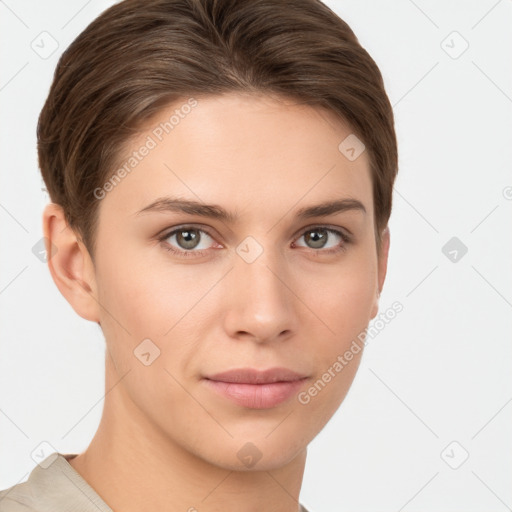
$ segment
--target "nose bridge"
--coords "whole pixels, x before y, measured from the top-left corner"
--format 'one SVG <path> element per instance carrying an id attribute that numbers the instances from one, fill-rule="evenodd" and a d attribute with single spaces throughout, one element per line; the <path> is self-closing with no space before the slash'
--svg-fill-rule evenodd
<path id="1" fill-rule="evenodd" d="M 277 244 L 271 242 L 273 236 L 269 235 L 264 238 L 260 235 L 257 240 L 254 236 L 249 236 L 238 246 L 236 250 L 238 258 L 235 265 L 236 279 L 250 287 L 254 293 L 256 301 L 259 297 L 265 298 L 266 302 L 287 299 L 287 295 L 285 287 L 282 280 L 285 276 L 278 275 L 286 273 L 286 266 Z"/>
<path id="2" fill-rule="evenodd" d="M 247 236 L 237 247 L 231 278 L 230 330 L 247 332 L 259 339 L 271 338 L 278 335 L 284 330 L 291 329 L 294 321 L 290 292 L 286 284 L 287 278 L 286 263 L 277 245 L 270 242 L 272 235 L 262 237 Z"/>

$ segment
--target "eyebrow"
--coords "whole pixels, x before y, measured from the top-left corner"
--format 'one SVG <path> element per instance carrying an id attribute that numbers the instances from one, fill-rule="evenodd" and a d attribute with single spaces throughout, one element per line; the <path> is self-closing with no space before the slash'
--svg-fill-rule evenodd
<path id="1" fill-rule="evenodd" d="M 192 200 L 187 200 L 170 197 L 159 198 L 136 213 L 136 215 L 153 212 L 174 212 L 191 214 L 219 220 L 233 224 L 237 221 L 238 217 L 236 213 L 229 212 L 219 205 L 202 203 Z M 314 217 L 334 215 L 335 214 L 348 211 L 358 211 L 366 215 L 366 209 L 362 202 L 356 199 L 350 198 L 343 198 L 301 208 L 296 213 L 297 219 L 306 219 Z"/>

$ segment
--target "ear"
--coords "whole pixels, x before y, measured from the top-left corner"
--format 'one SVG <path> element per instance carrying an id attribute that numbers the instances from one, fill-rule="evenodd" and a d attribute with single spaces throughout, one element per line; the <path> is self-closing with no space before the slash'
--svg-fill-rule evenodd
<path id="1" fill-rule="evenodd" d="M 381 244 L 379 257 L 378 262 L 378 288 L 376 296 L 374 302 L 371 317 L 372 319 L 377 315 L 379 307 L 379 300 L 380 294 L 383 288 L 384 283 L 387 271 L 388 257 L 390 242 L 390 231 L 388 225 L 382 232 L 381 240 Z"/>
<path id="2" fill-rule="evenodd" d="M 52 277 L 59 290 L 77 313 L 84 318 L 98 323 L 100 318 L 94 267 L 88 251 L 85 246 L 73 230 L 67 224 L 62 207 L 54 202 L 45 206 L 43 213 L 43 231 L 45 239 L 48 266 Z"/>

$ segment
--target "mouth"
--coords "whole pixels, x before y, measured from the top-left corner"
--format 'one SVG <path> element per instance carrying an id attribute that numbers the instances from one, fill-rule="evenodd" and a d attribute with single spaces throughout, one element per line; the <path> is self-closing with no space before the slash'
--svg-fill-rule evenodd
<path id="1" fill-rule="evenodd" d="M 264 371 L 248 368 L 242 368 L 220 373 L 203 378 L 203 382 L 209 389 L 240 406 L 255 409 L 267 409 L 275 407 L 288 400 L 297 393 L 309 377 L 294 371 L 284 368 L 272 368 Z"/>

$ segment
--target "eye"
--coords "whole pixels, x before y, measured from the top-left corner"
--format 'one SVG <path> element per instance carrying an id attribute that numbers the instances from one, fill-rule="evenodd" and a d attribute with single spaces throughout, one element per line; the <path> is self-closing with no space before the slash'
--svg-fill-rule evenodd
<path id="1" fill-rule="evenodd" d="M 165 249 L 177 256 L 185 258 L 192 257 L 201 257 L 207 255 L 212 244 L 208 243 L 208 239 L 213 240 L 213 238 L 206 230 L 188 225 L 183 225 L 174 229 L 157 238 L 163 244 Z M 327 227 L 328 226 L 315 226 L 302 232 L 301 238 L 305 239 L 307 244 L 306 248 L 308 248 L 319 254 L 332 254 L 347 250 L 347 244 L 351 243 L 351 237 L 340 230 Z M 305 246 L 295 244 L 294 242 L 294 246 L 303 247 Z M 330 246 L 327 242 L 331 242 Z"/>
<path id="2" fill-rule="evenodd" d="M 208 251 L 208 246 L 205 242 L 205 239 L 212 239 L 208 232 L 202 229 L 189 226 L 183 226 L 170 231 L 158 239 L 162 242 L 166 241 L 169 243 L 164 244 L 165 249 L 175 254 L 180 257 L 196 257 L 205 255 Z M 174 243 L 179 247 L 177 248 L 172 246 L 168 240 L 176 239 Z"/>
<path id="3" fill-rule="evenodd" d="M 339 230 L 322 226 L 316 226 L 303 232 L 300 238 L 304 238 L 308 245 L 306 247 L 310 248 L 318 252 L 330 254 L 347 250 L 346 245 L 351 242 L 351 238 L 343 232 Z M 327 245 L 328 240 L 334 238 L 334 244 Z M 336 238 L 338 238 L 338 242 L 336 242 Z"/>

